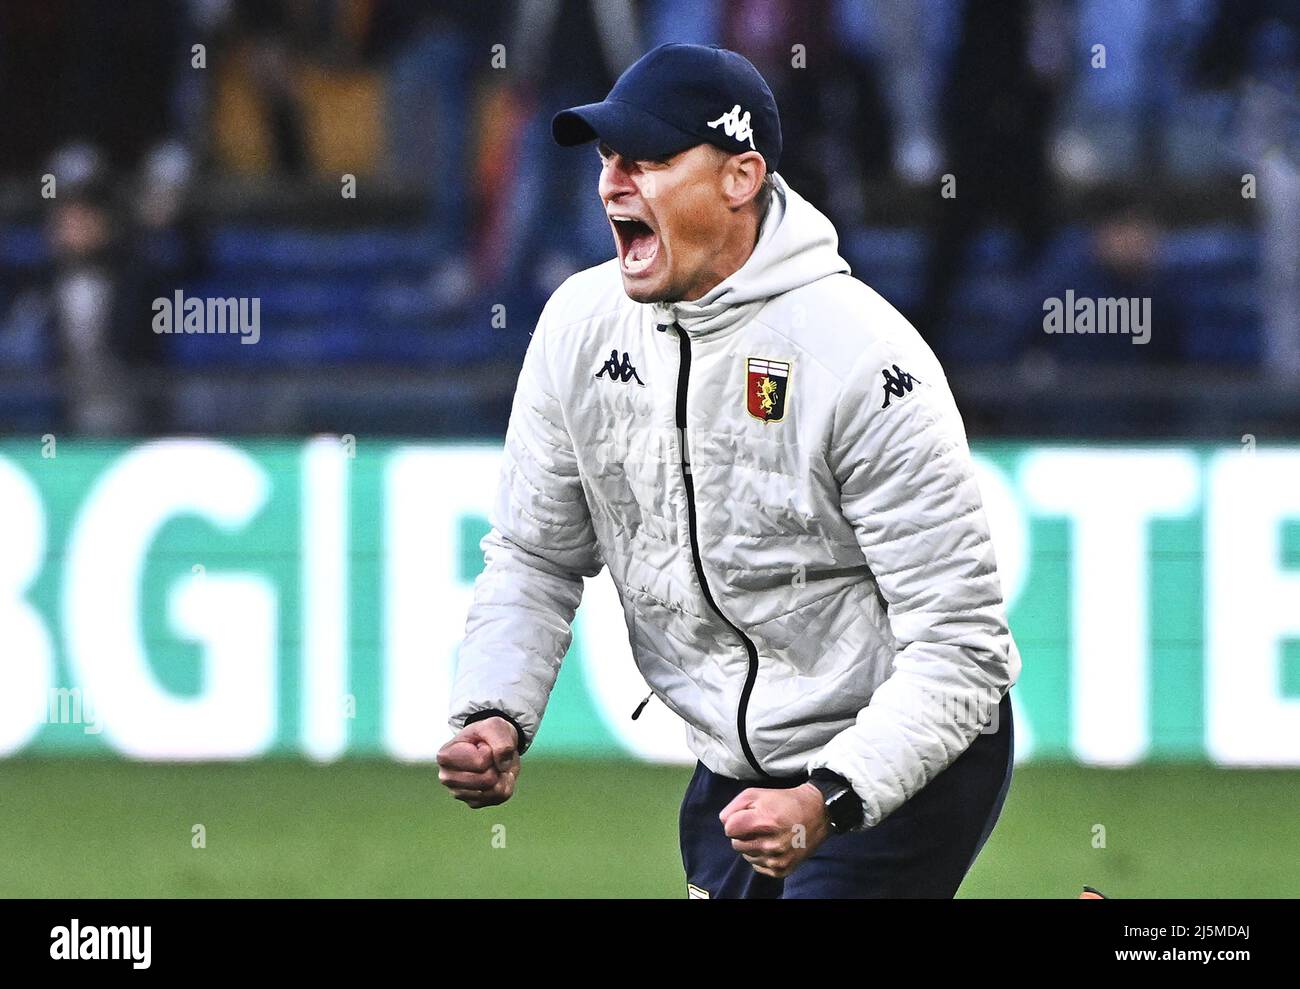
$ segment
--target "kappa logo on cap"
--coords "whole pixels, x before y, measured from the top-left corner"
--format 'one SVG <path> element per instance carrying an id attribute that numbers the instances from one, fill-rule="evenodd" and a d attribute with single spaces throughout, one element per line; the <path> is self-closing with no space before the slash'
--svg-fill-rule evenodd
<path id="1" fill-rule="evenodd" d="M 751 125 L 751 116 L 749 111 L 745 111 L 742 116 L 740 104 L 735 104 L 733 108 L 716 119 L 706 123 L 711 128 L 716 128 L 721 125 L 727 136 L 742 142 L 747 142 L 751 148 L 756 150 L 753 138 L 753 131 Z"/>

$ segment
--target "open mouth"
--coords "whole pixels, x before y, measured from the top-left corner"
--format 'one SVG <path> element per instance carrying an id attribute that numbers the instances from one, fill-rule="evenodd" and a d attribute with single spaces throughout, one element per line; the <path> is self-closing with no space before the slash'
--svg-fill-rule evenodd
<path id="1" fill-rule="evenodd" d="M 658 255 L 660 244 L 659 236 L 649 224 L 639 219 L 632 217 L 611 216 L 621 263 L 624 271 L 629 274 L 638 274 L 646 271 L 654 262 Z"/>

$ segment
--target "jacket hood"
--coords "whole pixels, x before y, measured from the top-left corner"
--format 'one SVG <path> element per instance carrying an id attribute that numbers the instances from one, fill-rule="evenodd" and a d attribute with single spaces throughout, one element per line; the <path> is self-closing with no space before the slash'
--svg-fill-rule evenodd
<path id="1" fill-rule="evenodd" d="M 774 191 L 753 252 L 741 267 L 698 300 L 651 304 L 656 325 L 678 323 L 692 336 L 707 334 L 735 325 L 756 313 L 769 299 L 832 274 L 850 272 L 849 264 L 838 254 L 838 236 L 830 220 L 789 186 L 778 173 L 773 173 Z"/>

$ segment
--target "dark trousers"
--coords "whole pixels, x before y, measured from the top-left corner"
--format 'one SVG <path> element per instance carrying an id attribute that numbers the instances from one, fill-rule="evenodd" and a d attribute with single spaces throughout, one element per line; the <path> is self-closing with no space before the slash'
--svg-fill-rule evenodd
<path id="1" fill-rule="evenodd" d="M 698 764 L 683 800 L 680 815 L 681 848 L 687 879 L 694 897 L 706 892 L 710 898 L 952 898 L 995 825 L 1010 785 L 1013 765 L 1013 726 L 1009 694 L 999 704 L 998 731 L 978 735 L 967 750 L 920 791 L 874 827 L 844 835 L 831 835 L 784 880 L 758 874 L 732 847 L 717 816 L 745 788 L 798 786 L 804 778 L 756 782 L 723 777 Z"/>

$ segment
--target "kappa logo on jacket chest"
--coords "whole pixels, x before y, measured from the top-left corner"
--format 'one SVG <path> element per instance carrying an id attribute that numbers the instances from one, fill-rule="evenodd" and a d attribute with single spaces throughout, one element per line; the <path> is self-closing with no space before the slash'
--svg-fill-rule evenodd
<path id="1" fill-rule="evenodd" d="M 620 381 L 624 383 L 634 380 L 640 385 L 644 386 L 644 383 L 639 376 L 636 369 L 631 363 L 629 353 L 624 351 L 620 362 L 618 348 L 610 350 L 610 357 L 595 374 L 595 377 L 600 378 L 607 375 L 611 381 Z"/>
<path id="2" fill-rule="evenodd" d="M 778 422 L 784 418 L 792 364 L 765 358 L 748 358 L 746 380 L 746 408 L 751 416 L 764 422 Z"/>

